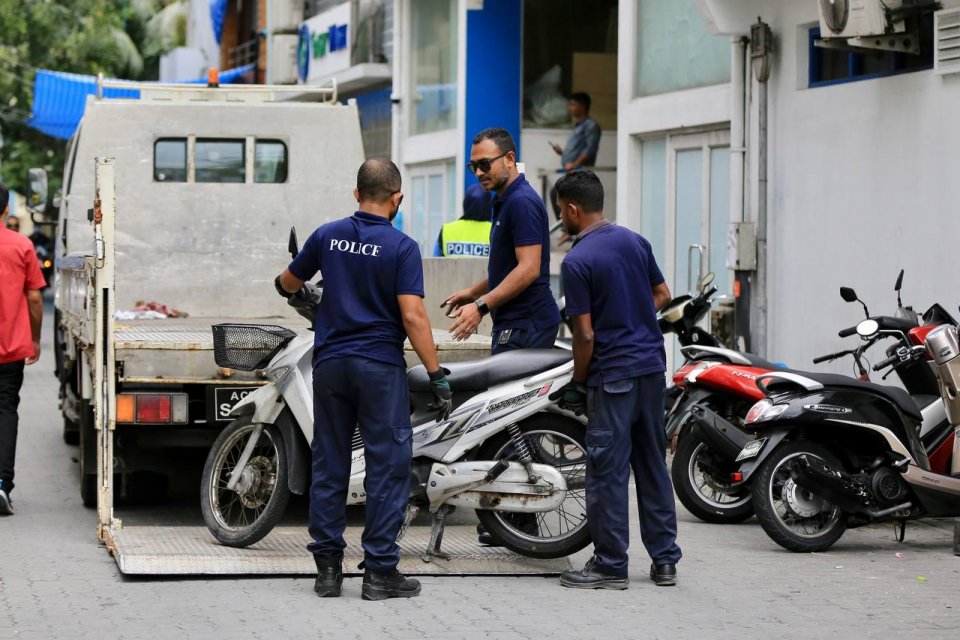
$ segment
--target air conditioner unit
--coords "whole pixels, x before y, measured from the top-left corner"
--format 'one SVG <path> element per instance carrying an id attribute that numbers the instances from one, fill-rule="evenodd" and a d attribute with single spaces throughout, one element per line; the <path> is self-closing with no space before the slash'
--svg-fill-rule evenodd
<path id="1" fill-rule="evenodd" d="M 818 0 L 821 35 L 822 39 L 841 38 L 852 38 L 902 32 L 904 28 L 903 22 L 891 23 L 887 11 L 901 8 L 904 4 L 903 0 Z"/>
<path id="2" fill-rule="evenodd" d="M 304 16 L 304 4 L 303 0 L 268 0 L 269 10 L 269 27 L 274 33 L 282 31 L 296 31 L 303 20 Z"/>
<path id="3" fill-rule="evenodd" d="M 939 11 L 934 14 L 934 73 L 941 74 L 960 73 L 960 9 L 955 8 Z"/>
<path id="4" fill-rule="evenodd" d="M 297 61 L 298 35 L 273 35 L 268 58 L 269 80 L 270 84 L 295 84 L 298 78 Z"/>

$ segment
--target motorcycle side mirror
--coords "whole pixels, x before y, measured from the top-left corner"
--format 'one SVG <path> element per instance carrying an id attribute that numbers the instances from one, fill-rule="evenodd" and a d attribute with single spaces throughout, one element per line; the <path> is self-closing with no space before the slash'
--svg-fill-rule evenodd
<path id="1" fill-rule="evenodd" d="M 870 316 L 867 306 L 858 297 L 856 293 L 852 288 L 846 287 L 840 287 L 840 294 L 842 299 L 847 302 L 859 302 L 863 307 L 866 317 L 869 318 Z"/>
<path id="2" fill-rule="evenodd" d="M 713 272 L 709 272 L 703 276 L 700 280 L 697 285 L 697 289 L 699 293 L 703 293 L 710 284 L 712 284 L 715 278 L 715 274 Z"/>
<path id="3" fill-rule="evenodd" d="M 904 275 L 904 271 L 905 270 L 901 269 L 897 278 L 894 289 L 897 294 L 897 298 L 898 308 L 903 306 L 902 303 L 900 293 L 902 285 Z"/>
<path id="4" fill-rule="evenodd" d="M 295 227 L 291 227 L 290 232 L 288 244 L 288 250 L 292 258 L 295 258 L 299 252 L 298 240 Z"/>
<path id="5" fill-rule="evenodd" d="M 877 321 L 872 319 L 866 319 L 858 324 L 856 328 L 858 335 L 863 338 L 871 338 L 879 332 L 879 325 Z"/>

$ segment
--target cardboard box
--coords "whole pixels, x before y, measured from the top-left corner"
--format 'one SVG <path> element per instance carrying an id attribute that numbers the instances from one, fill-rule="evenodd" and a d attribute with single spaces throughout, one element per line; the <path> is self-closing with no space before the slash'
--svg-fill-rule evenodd
<path id="1" fill-rule="evenodd" d="M 591 115 L 604 131 L 612 131 L 617 129 L 617 55 L 612 53 L 594 53 L 574 52 L 573 57 L 573 66 L 571 92 L 587 92 L 591 98 Z"/>

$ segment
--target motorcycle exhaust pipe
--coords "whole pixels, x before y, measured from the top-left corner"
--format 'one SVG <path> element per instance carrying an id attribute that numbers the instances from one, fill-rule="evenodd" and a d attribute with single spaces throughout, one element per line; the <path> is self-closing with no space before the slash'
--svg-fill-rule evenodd
<path id="1" fill-rule="evenodd" d="M 850 493 L 854 490 L 855 481 L 850 475 L 843 471 L 835 468 L 818 458 L 815 465 L 808 457 L 801 457 L 800 462 L 800 471 L 798 484 L 824 498 L 847 512 L 864 515 L 873 519 L 878 520 L 897 512 L 912 507 L 912 502 L 909 501 L 880 510 L 871 509 Z"/>
<path id="2" fill-rule="evenodd" d="M 709 447 L 715 452 L 731 460 L 735 459 L 740 453 L 745 445 L 753 439 L 753 437 L 715 412 L 700 403 L 692 407 L 689 411 L 690 418 L 698 428 L 700 434 Z"/>

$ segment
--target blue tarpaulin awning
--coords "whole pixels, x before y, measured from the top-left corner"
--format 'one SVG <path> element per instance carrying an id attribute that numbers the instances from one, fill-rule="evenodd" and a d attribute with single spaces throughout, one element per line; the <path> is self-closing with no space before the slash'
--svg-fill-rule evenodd
<path id="1" fill-rule="evenodd" d="M 45 70 L 37 70 L 34 80 L 33 103 L 32 115 L 28 122 L 30 126 L 50 136 L 65 139 L 70 138 L 76 130 L 85 109 L 86 96 L 96 94 L 96 78 L 92 76 Z M 256 65 L 252 64 L 219 73 L 220 84 L 230 84 L 238 81 L 245 74 L 254 70 Z M 108 98 L 139 98 L 139 89 L 104 88 L 104 96 Z M 206 77 L 183 82 L 187 84 L 206 84 Z"/>

